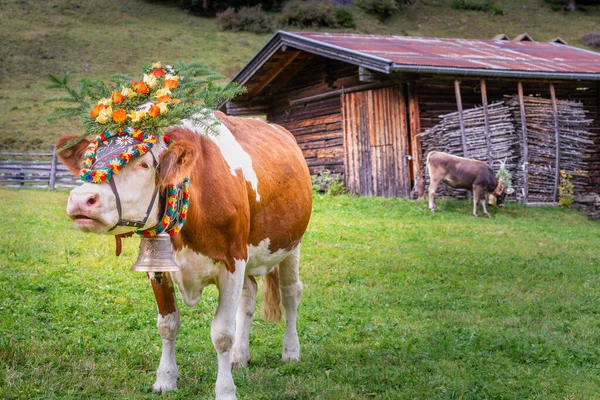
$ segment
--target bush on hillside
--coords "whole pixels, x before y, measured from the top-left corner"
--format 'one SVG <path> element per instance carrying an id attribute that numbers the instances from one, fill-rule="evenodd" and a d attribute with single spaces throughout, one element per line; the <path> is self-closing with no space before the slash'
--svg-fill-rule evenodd
<path id="1" fill-rule="evenodd" d="M 354 27 L 353 16 L 349 10 L 334 6 L 327 1 L 317 2 L 315 0 L 307 1 L 301 1 L 295 0 L 286 4 L 281 13 L 280 22 L 281 26 L 291 25 L 301 27 L 329 27 L 333 28 L 340 27 Z"/>
<path id="2" fill-rule="evenodd" d="M 356 0 L 355 5 L 369 13 L 374 14 L 382 21 L 390 17 L 394 13 L 398 10 L 395 0 Z"/>
<path id="3" fill-rule="evenodd" d="M 273 24 L 266 13 L 262 11 L 262 6 L 259 4 L 253 7 L 243 7 L 236 11 L 234 8 L 230 7 L 221 13 L 217 13 L 217 17 L 216 21 L 222 30 L 241 31 L 245 31 L 257 33 L 267 33 L 273 31 Z"/>
<path id="4" fill-rule="evenodd" d="M 501 6 L 495 3 L 491 0 L 452 0 L 451 5 L 452 9 L 462 10 L 466 10 L 488 12 L 494 15 L 503 15 L 504 11 Z"/>
<path id="5" fill-rule="evenodd" d="M 600 32 L 593 32 L 585 35 L 581 37 L 581 42 L 584 44 L 591 46 L 599 47 L 600 49 Z"/>

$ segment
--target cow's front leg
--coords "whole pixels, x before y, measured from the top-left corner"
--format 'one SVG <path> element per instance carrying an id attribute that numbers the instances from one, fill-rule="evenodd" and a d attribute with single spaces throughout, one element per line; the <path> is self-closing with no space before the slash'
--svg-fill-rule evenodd
<path id="1" fill-rule="evenodd" d="M 299 245 L 287 258 L 280 263 L 280 289 L 282 297 L 282 303 L 284 307 L 286 316 L 286 326 L 283 344 L 282 361 L 286 362 L 291 361 L 298 361 L 300 358 L 300 346 L 296 327 L 297 313 L 298 306 L 302 295 L 303 287 L 302 283 L 299 278 L 299 269 L 300 247 Z"/>
<path id="2" fill-rule="evenodd" d="M 440 183 L 440 180 L 438 180 L 431 178 L 430 183 L 428 190 L 428 196 L 429 208 L 432 212 L 436 212 L 435 194 Z"/>
<path id="3" fill-rule="evenodd" d="M 486 202 L 488 195 L 487 193 L 483 193 L 483 197 L 480 201 L 483 209 L 484 215 L 486 216 L 490 215 L 488 213 Z"/>
<path id="4" fill-rule="evenodd" d="M 236 313 L 239 304 L 244 281 L 246 262 L 237 260 L 235 264 L 236 268 L 235 272 L 231 273 L 223 265 L 220 270 L 218 278 L 219 300 L 219 304 L 217 308 L 216 314 L 211 326 L 211 338 L 218 356 L 218 373 L 215 387 L 216 397 L 217 400 L 232 400 L 236 399 L 236 387 L 233 381 L 231 370 L 231 350 L 234 342 Z"/>
<path id="5" fill-rule="evenodd" d="M 473 215 L 478 218 L 478 204 L 479 200 L 482 196 L 483 192 L 482 188 L 479 186 L 475 185 L 474 187 L 473 185 Z"/>
<path id="6" fill-rule="evenodd" d="M 231 354 L 232 367 L 246 367 L 250 361 L 249 344 L 249 338 L 253 316 L 255 310 L 256 302 L 257 283 L 254 277 L 250 276 L 246 276 L 244 280 L 243 289 L 239 306 L 237 310 L 235 339 Z"/>
<path id="7" fill-rule="evenodd" d="M 157 328 L 162 339 L 162 353 L 158 370 L 156 374 L 157 378 L 153 386 L 153 391 L 160 393 L 175 390 L 178 376 L 178 369 L 175 356 L 175 340 L 180 324 L 180 316 L 177 307 L 173 283 L 169 274 L 165 272 L 157 280 L 158 274 L 148 273 L 158 308 Z"/>

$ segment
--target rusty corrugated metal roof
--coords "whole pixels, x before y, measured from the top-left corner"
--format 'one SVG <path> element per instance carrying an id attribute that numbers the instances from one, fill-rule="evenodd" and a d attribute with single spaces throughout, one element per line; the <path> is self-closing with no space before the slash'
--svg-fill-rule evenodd
<path id="1" fill-rule="evenodd" d="M 447 39 L 357 34 L 340 34 L 296 32 L 291 35 L 353 52 L 388 60 L 391 64 L 390 69 L 400 69 L 404 66 L 438 67 L 442 70 L 446 68 L 459 69 L 470 69 L 496 71 L 509 71 L 569 74 L 585 74 L 600 75 L 600 53 L 598 53 L 556 43 L 521 41 L 457 39 Z"/>

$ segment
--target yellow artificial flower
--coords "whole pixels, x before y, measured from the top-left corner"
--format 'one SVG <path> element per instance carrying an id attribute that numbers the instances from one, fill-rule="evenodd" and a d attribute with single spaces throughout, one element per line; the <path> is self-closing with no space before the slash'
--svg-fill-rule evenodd
<path id="1" fill-rule="evenodd" d="M 143 82 L 146 83 L 149 88 L 151 88 L 155 87 L 158 82 L 157 76 L 153 75 L 144 74 L 143 77 Z"/>
<path id="2" fill-rule="evenodd" d="M 162 68 L 161 62 L 160 61 L 155 63 L 154 64 L 153 62 L 151 67 L 154 69 L 158 69 Z"/>
<path id="3" fill-rule="evenodd" d="M 96 119 L 97 122 L 102 124 L 106 124 L 112 117 L 112 109 L 110 106 L 100 111 Z"/>
<path id="4" fill-rule="evenodd" d="M 170 90 L 168 88 L 164 88 L 156 91 L 156 97 L 159 98 L 164 96 L 167 95 L 171 94 Z"/>
<path id="5" fill-rule="evenodd" d="M 179 81 L 179 77 L 178 75 L 166 74 L 164 79 L 167 80 L 172 80 Z"/>
<path id="6" fill-rule="evenodd" d="M 112 103 L 112 99 L 110 98 L 101 98 L 98 102 L 98 104 L 107 105 L 105 106 L 110 106 Z"/>
<path id="7" fill-rule="evenodd" d="M 128 98 L 132 98 L 138 95 L 134 91 L 127 87 L 123 86 L 122 85 L 122 89 L 121 94 L 127 97 Z"/>
<path id="8" fill-rule="evenodd" d="M 169 110 L 168 109 L 167 103 L 163 102 L 159 103 L 157 105 L 160 110 L 160 114 L 165 113 Z"/>
<path id="9" fill-rule="evenodd" d="M 146 111 L 142 110 L 139 111 L 131 110 L 128 116 L 131 118 L 132 122 L 138 122 L 146 116 Z"/>

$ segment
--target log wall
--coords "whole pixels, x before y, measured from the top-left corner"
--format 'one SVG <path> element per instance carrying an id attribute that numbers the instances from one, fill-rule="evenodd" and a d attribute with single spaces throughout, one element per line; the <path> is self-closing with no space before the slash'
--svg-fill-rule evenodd
<path id="1" fill-rule="evenodd" d="M 272 100 L 273 105 L 267 115 L 268 120 L 282 125 L 294 135 L 303 152 L 311 173 L 315 174 L 326 169 L 344 177 L 344 152 L 342 128 L 341 96 L 338 92 L 342 89 L 357 87 L 361 85 L 358 76 L 358 67 L 351 65 L 316 57 L 306 65 L 304 69 L 287 83 Z M 329 92 L 332 97 L 326 97 Z"/>

